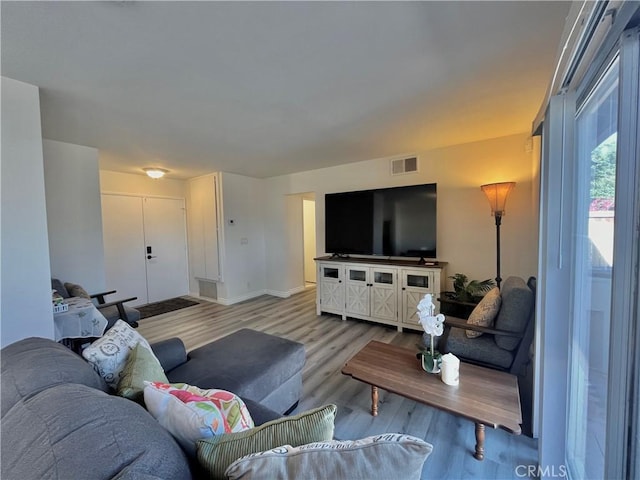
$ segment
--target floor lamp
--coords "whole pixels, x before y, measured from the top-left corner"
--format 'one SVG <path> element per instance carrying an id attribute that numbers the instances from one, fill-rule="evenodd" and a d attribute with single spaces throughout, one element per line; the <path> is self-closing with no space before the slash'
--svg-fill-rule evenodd
<path id="1" fill-rule="evenodd" d="M 499 289 L 502 280 L 500 273 L 500 228 L 502 217 L 505 213 L 506 200 L 510 192 L 515 187 L 515 182 L 503 182 L 501 183 L 486 184 L 481 186 L 482 191 L 484 192 L 490 204 L 492 213 L 495 218 L 496 232 L 496 243 L 497 251 L 496 255 L 497 261 L 497 275 L 495 279 Z"/>

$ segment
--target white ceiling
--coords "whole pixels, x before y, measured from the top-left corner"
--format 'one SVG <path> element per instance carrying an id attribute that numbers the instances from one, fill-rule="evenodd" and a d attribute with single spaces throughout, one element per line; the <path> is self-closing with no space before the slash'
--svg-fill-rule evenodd
<path id="1" fill-rule="evenodd" d="M 565 2 L 261 2 L 1 2 L 2 75 L 41 87 L 43 137 L 100 148 L 100 168 L 135 173 L 150 165 L 168 168 L 173 178 L 185 178 L 221 170 L 260 178 L 370 159 L 415 153 L 429 149 L 529 131 L 549 84 L 569 3 Z"/>

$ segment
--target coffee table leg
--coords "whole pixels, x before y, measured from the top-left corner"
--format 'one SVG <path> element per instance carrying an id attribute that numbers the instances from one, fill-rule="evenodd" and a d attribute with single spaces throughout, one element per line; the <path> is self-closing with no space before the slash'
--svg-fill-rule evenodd
<path id="1" fill-rule="evenodd" d="M 377 416 L 378 414 L 378 387 L 372 385 L 371 388 L 371 393 L 372 405 L 371 410 L 372 416 Z"/>
<path id="2" fill-rule="evenodd" d="M 476 423 L 475 425 L 475 429 L 476 443 L 474 457 L 478 460 L 482 461 L 484 458 L 484 452 L 485 432 L 485 428 L 484 424 Z"/>

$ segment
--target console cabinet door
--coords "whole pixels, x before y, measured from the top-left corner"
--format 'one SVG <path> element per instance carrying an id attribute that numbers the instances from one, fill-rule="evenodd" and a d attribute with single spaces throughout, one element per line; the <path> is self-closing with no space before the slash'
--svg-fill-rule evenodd
<path id="1" fill-rule="evenodd" d="M 398 315 L 398 289 L 397 280 L 398 276 L 397 269 L 387 268 L 376 268 L 371 268 L 371 316 L 377 318 L 397 321 Z"/>
<path id="2" fill-rule="evenodd" d="M 370 316 L 370 269 L 366 267 L 350 265 L 345 265 L 345 272 L 346 296 L 346 315 L 359 315 Z"/>
<path id="3" fill-rule="evenodd" d="M 318 285 L 320 289 L 320 309 L 323 311 L 342 314 L 344 312 L 345 298 L 345 286 L 343 282 L 344 270 L 343 266 L 333 263 L 319 263 L 318 268 Z"/>
<path id="4" fill-rule="evenodd" d="M 439 311 L 438 303 L 436 299 L 438 293 L 434 291 L 435 285 L 435 276 L 432 271 L 418 270 L 401 270 L 402 312 L 401 322 L 406 325 L 410 325 L 415 328 L 421 328 L 417 311 L 417 304 L 421 301 L 425 294 L 430 293 L 433 295 L 433 302 L 436 306 L 436 312 Z"/>

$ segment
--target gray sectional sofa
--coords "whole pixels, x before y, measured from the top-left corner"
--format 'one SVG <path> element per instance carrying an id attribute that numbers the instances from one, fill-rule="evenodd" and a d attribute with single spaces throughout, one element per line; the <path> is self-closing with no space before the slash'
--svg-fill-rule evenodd
<path id="1" fill-rule="evenodd" d="M 281 414 L 287 413 L 295 407 L 302 391 L 302 371 L 305 361 L 305 350 L 302 344 L 290 340 L 249 329 L 241 329 L 236 332 L 187 353 L 180 338 L 174 338 L 151 345 L 161 363 L 170 382 L 182 382 L 203 387 L 213 387 L 231 391 L 242 397 L 257 401 L 262 405 Z"/>
<path id="2" fill-rule="evenodd" d="M 1 437 L 2 459 L 0 477 L 4 479 L 85 478 L 186 479 L 200 477 L 200 471 L 187 457 L 173 437 L 139 404 L 114 395 L 104 381 L 82 357 L 52 340 L 41 338 L 28 338 L 3 348 L 1 352 Z M 301 344 L 250 330 L 242 330 L 187 354 L 179 338 L 151 345 L 171 381 L 189 383 L 204 388 L 220 388 L 233 391 L 243 398 L 256 425 L 275 419 L 294 406 L 301 392 L 301 373 L 305 358 L 304 348 Z"/>

